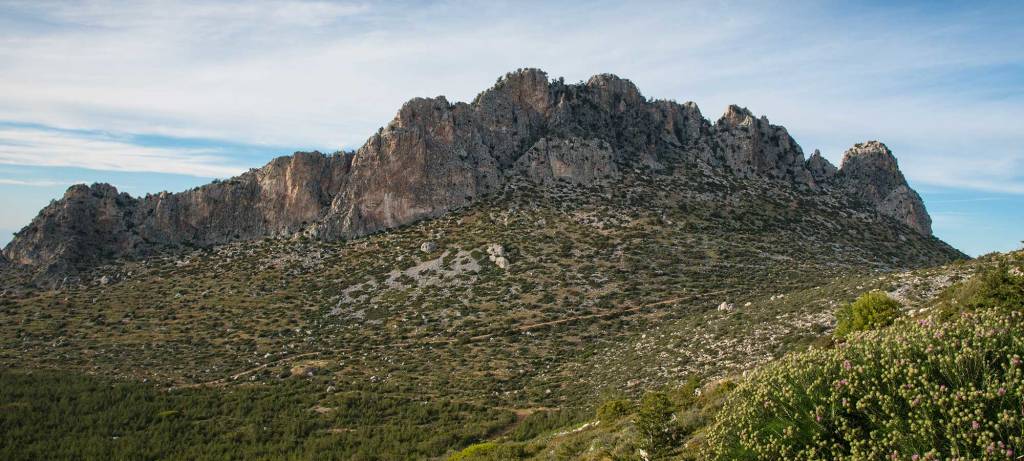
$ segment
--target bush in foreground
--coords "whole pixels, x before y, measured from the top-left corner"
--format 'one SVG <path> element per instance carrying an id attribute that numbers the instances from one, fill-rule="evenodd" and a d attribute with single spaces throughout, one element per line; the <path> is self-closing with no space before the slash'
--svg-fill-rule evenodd
<path id="1" fill-rule="evenodd" d="M 1016 459 L 1024 442 L 1022 418 L 1024 335 L 1020 335 L 1022 314 L 1012 310 L 989 310 L 965 314 L 950 323 L 902 322 L 889 329 L 867 333 L 836 349 L 817 349 L 789 356 L 760 370 L 732 393 L 709 432 L 706 456 L 711 459 L 822 459 L 849 460 Z"/>
<path id="2" fill-rule="evenodd" d="M 871 291 L 860 296 L 853 303 L 843 306 L 836 314 L 837 323 L 835 333 L 836 337 L 845 337 L 854 332 L 876 329 L 890 325 L 901 315 L 901 306 L 898 301 L 894 300 L 884 293 L 879 291 Z"/>

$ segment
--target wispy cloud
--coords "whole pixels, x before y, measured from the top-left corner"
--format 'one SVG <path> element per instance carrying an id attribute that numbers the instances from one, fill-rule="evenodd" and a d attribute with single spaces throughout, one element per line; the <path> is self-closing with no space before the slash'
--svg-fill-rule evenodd
<path id="1" fill-rule="evenodd" d="M 209 149 L 193 148 L 162 148 L 141 146 L 119 138 L 115 135 L 13 126 L 0 126 L 0 164 L 66 167 L 75 167 L 104 170 L 150 172 L 183 174 L 204 177 L 229 177 L 244 171 L 245 167 L 233 165 L 223 154 Z M 0 183 L 12 185 L 41 186 L 55 185 L 46 180 L 30 180 L 0 179 Z"/>
<path id="2" fill-rule="evenodd" d="M 52 187 L 68 185 L 72 183 L 62 181 L 46 180 L 27 180 L 4 178 L 0 178 L 0 185 L 9 185 L 33 187 Z"/>
<path id="3" fill-rule="evenodd" d="M 928 202 L 934 204 L 949 204 L 970 203 L 983 202 L 1006 201 L 1008 197 L 974 197 L 976 198 L 953 199 L 937 200 L 933 199 Z"/>
<path id="4" fill-rule="evenodd" d="M 1024 178 L 1012 174 L 1024 167 L 1024 132 L 1017 116 L 1024 102 L 1024 50 L 1023 7 L 1016 3 L 861 5 L 795 1 L 772 5 L 755 1 L 699 2 L 458 2 L 195 1 L 175 2 L 150 1 L 0 2 L 0 118 L 58 127 L 231 140 L 240 143 L 327 147 L 357 147 L 409 97 L 445 94 L 452 100 L 468 100 L 504 72 L 520 67 L 540 67 L 574 82 L 604 71 L 632 78 L 649 97 L 698 101 L 711 119 L 730 103 L 741 103 L 787 127 L 806 149 L 820 148 L 835 161 L 850 144 L 878 138 L 892 146 L 912 184 L 1024 193 Z M 140 168 L 222 175 L 231 171 L 229 153 L 131 146 L 130 141 L 84 139 L 65 133 L 55 146 L 65 153 L 59 162 L 102 168 Z M 42 161 L 7 151 L 5 161 Z M 88 154 L 75 160 L 70 152 L 80 149 Z M 108 146 L 119 156 L 99 155 Z"/>

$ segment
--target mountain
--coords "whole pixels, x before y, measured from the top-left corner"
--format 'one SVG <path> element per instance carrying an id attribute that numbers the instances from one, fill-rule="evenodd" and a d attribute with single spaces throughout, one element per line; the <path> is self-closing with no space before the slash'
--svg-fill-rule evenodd
<path id="1" fill-rule="evenodd" d="M 636 427 L 624 417 L 594 426 L 594 408 L 611 396 L 629 401 L 666 386 L 729 379 L 787 354 L 829 340 L 837 307 L 876 287 L 902 297 L 910 311 L 927 307 L 919 302 L 990 262 L 972 261 L 931 234 L 929 217 L 886 145 L 870 141 L 851 148 L 838 168 L 815 152 L 808 158 L 784 129 L 733 105 L 713 124 L 693 104 L 646 100 L 629 81 L 602 74 L 578 85 L 550 79 L 538 70 L 508 74 L 470 103 L 449 104 L 444 98 L 415 99 L 355 153 L 296 153 L 234 178 L 179 193 L 131 197 L 108 185 L 74 186 L 40 213 L 3 252 L 8 267 L 0 267 L 0 409 L 1 458 L 200 459 L 218 456 L 258 459 L 438 459 L 481 441 L 511 442 L 543 459 L 603 459 L 595 444 L 618 446 L 633 459 Z M 952 263 L 947 271 L 902 273 Z"/>
<path id="2" fill-rule="evenodd" d="M 365 142 L 356 152 L 301 153 L 279 158 L 239 176 L 183 192 L 132 197 L 106 184 L 76 185 L 46 208 L 5 247 L 2 255 L 15 264 L 48 274 L 75 272 L 120 258 L 153 255 L 166 248 L 205 246 L 277 236 L 305 236 L 328 241 L 354 238 L 438 216 L 504 191 L 522 181 L 549 187 L 561 182 L 615 189 L 623 174 L 643 171 L 662 178 L 689 172 L 771 182 L 807 197 L 870 211 L 906 227 L 899 235 L 931 236 L 930 219 L 919 196 L 909 187 L 888 147 L 876 141 L 856 145 L 847 152 L 839 169 L 817 153 L 808 158 L 786 129 L 733 105 L 714 124 L 704 118 L 695 104 L 647 100 L 630 81 L 608 74 L 596 75 L 584 83 L 566 84 L 562 79 L 551 80 L 541 70 L 527 69 L 507 74 L 469 103 L 450 103 L 443 97 L 414 99 L 404 104 L 394 119 Z"/>

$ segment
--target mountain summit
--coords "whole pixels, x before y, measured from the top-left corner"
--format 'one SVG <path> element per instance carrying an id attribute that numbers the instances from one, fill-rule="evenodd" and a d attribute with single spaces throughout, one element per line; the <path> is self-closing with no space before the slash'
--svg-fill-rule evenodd
<path id="1" fill-rule="evenodd" d="M 184 192 L 131 197 L 106 184 L 71 186 L 62 198 L 45 207 L 30 224 L 18 233 L 2 253 L 10 262 L 55 273 L 90 267 L 115 257 L 143 255 L 169 245 L 209 245 L 281 235 L 302 235 L 326 241 L 356 237 L 447 213 L 522 180 L 542 185 L 564 182 L 585 185 L 613 185 L 621 174 L 633 171 L 669 176 L 682 169 L 776 183 L 808 195 L 827 196 L 857 204 L 925 236 L 931 236 L 930 219 L 920 198 L 908 185 L 886 145 L 873 141 L 851 147 L 838 169 L 816 152 L 808 159 L 786 129 L 733 104 L 715 124 L 704 118 L 696 104 L 646 99 L 631 81 L 605 73 L 573 85 L 550 79 L 542 70 L 526 69 L 507 74 L 469 103 L 452 103 L 442 97 L 412 99 L 403 105 L 394 119 L 370 138 L 357 151 L 328 154 L 300 152 L 273 160 L 262 168 Z"/>

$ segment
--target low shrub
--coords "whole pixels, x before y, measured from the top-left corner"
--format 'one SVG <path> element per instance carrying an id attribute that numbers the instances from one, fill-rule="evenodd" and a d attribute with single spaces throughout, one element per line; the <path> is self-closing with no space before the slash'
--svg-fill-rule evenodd
<path id="1" fill-rule="evenodd" d="M 640 446 L 652 453 L 658 453 L 664 449 L 672 446 L 678 432 L 674 415 L 677 408 L 666 393 L 660 392 L 648 392 L 642 397 L 634 422 L 640 437 Z"/>
<path id="2" fill-rule="evenodd" d="M 1024 305 L 1024 271 L 1016 265 L 1007 264 L 1004 262 L 975 276 L 968 280 L 954 285 L 946 289 L 940 296 L 938 311 L 942 318 L 948 319 L 964 312 L 970 312 L 988 308 L 1003 307 L 1018 309 Z"/>
<path id="3" fill-rule="evenodd" d="M 845 337 L 854 332 L 870 330 L 890 325 L 901 315 L 901 304 L 881 291 L 871 291 L 860 296 L 853 303 L 843 306 L 836 314 L 837 323 L 835 331 L 835 335 L 840 338 Z"/>
<path id="4" fill-rule="evenodd" d="M 597 408 L 596 417 L 599 421 L 608 422 L 617 420 L 629 414 L 634 408 L 634 403 L 627 399 L 613 399 L 605 402 Z"/>
<path id="5" fill-rule="evenodd" d="M 1024 335 L 1020 335 L 1021 312 L 993 309 L 963 315 L 949 323 L 901 321 L 891 328 L 866 333 L 834 349 L 814 349 L 787 357 L 760 369 L 731 393 L 707 435 L 706 458 L 719 460 L 770 459 L 808 460 L 813 459 L 854 460 L 1015 459 L 1024 443 L 1022 357 L 1024 353 Z"/>
<path id="6" fill-rule="evenodd" d="M 521 446 L 513 444 L 499 444 L 492 442 L 485 442 L 470 446 L 454 454 L 447 461 L 506 461 L 522 459 L 525 454 Z"/>

